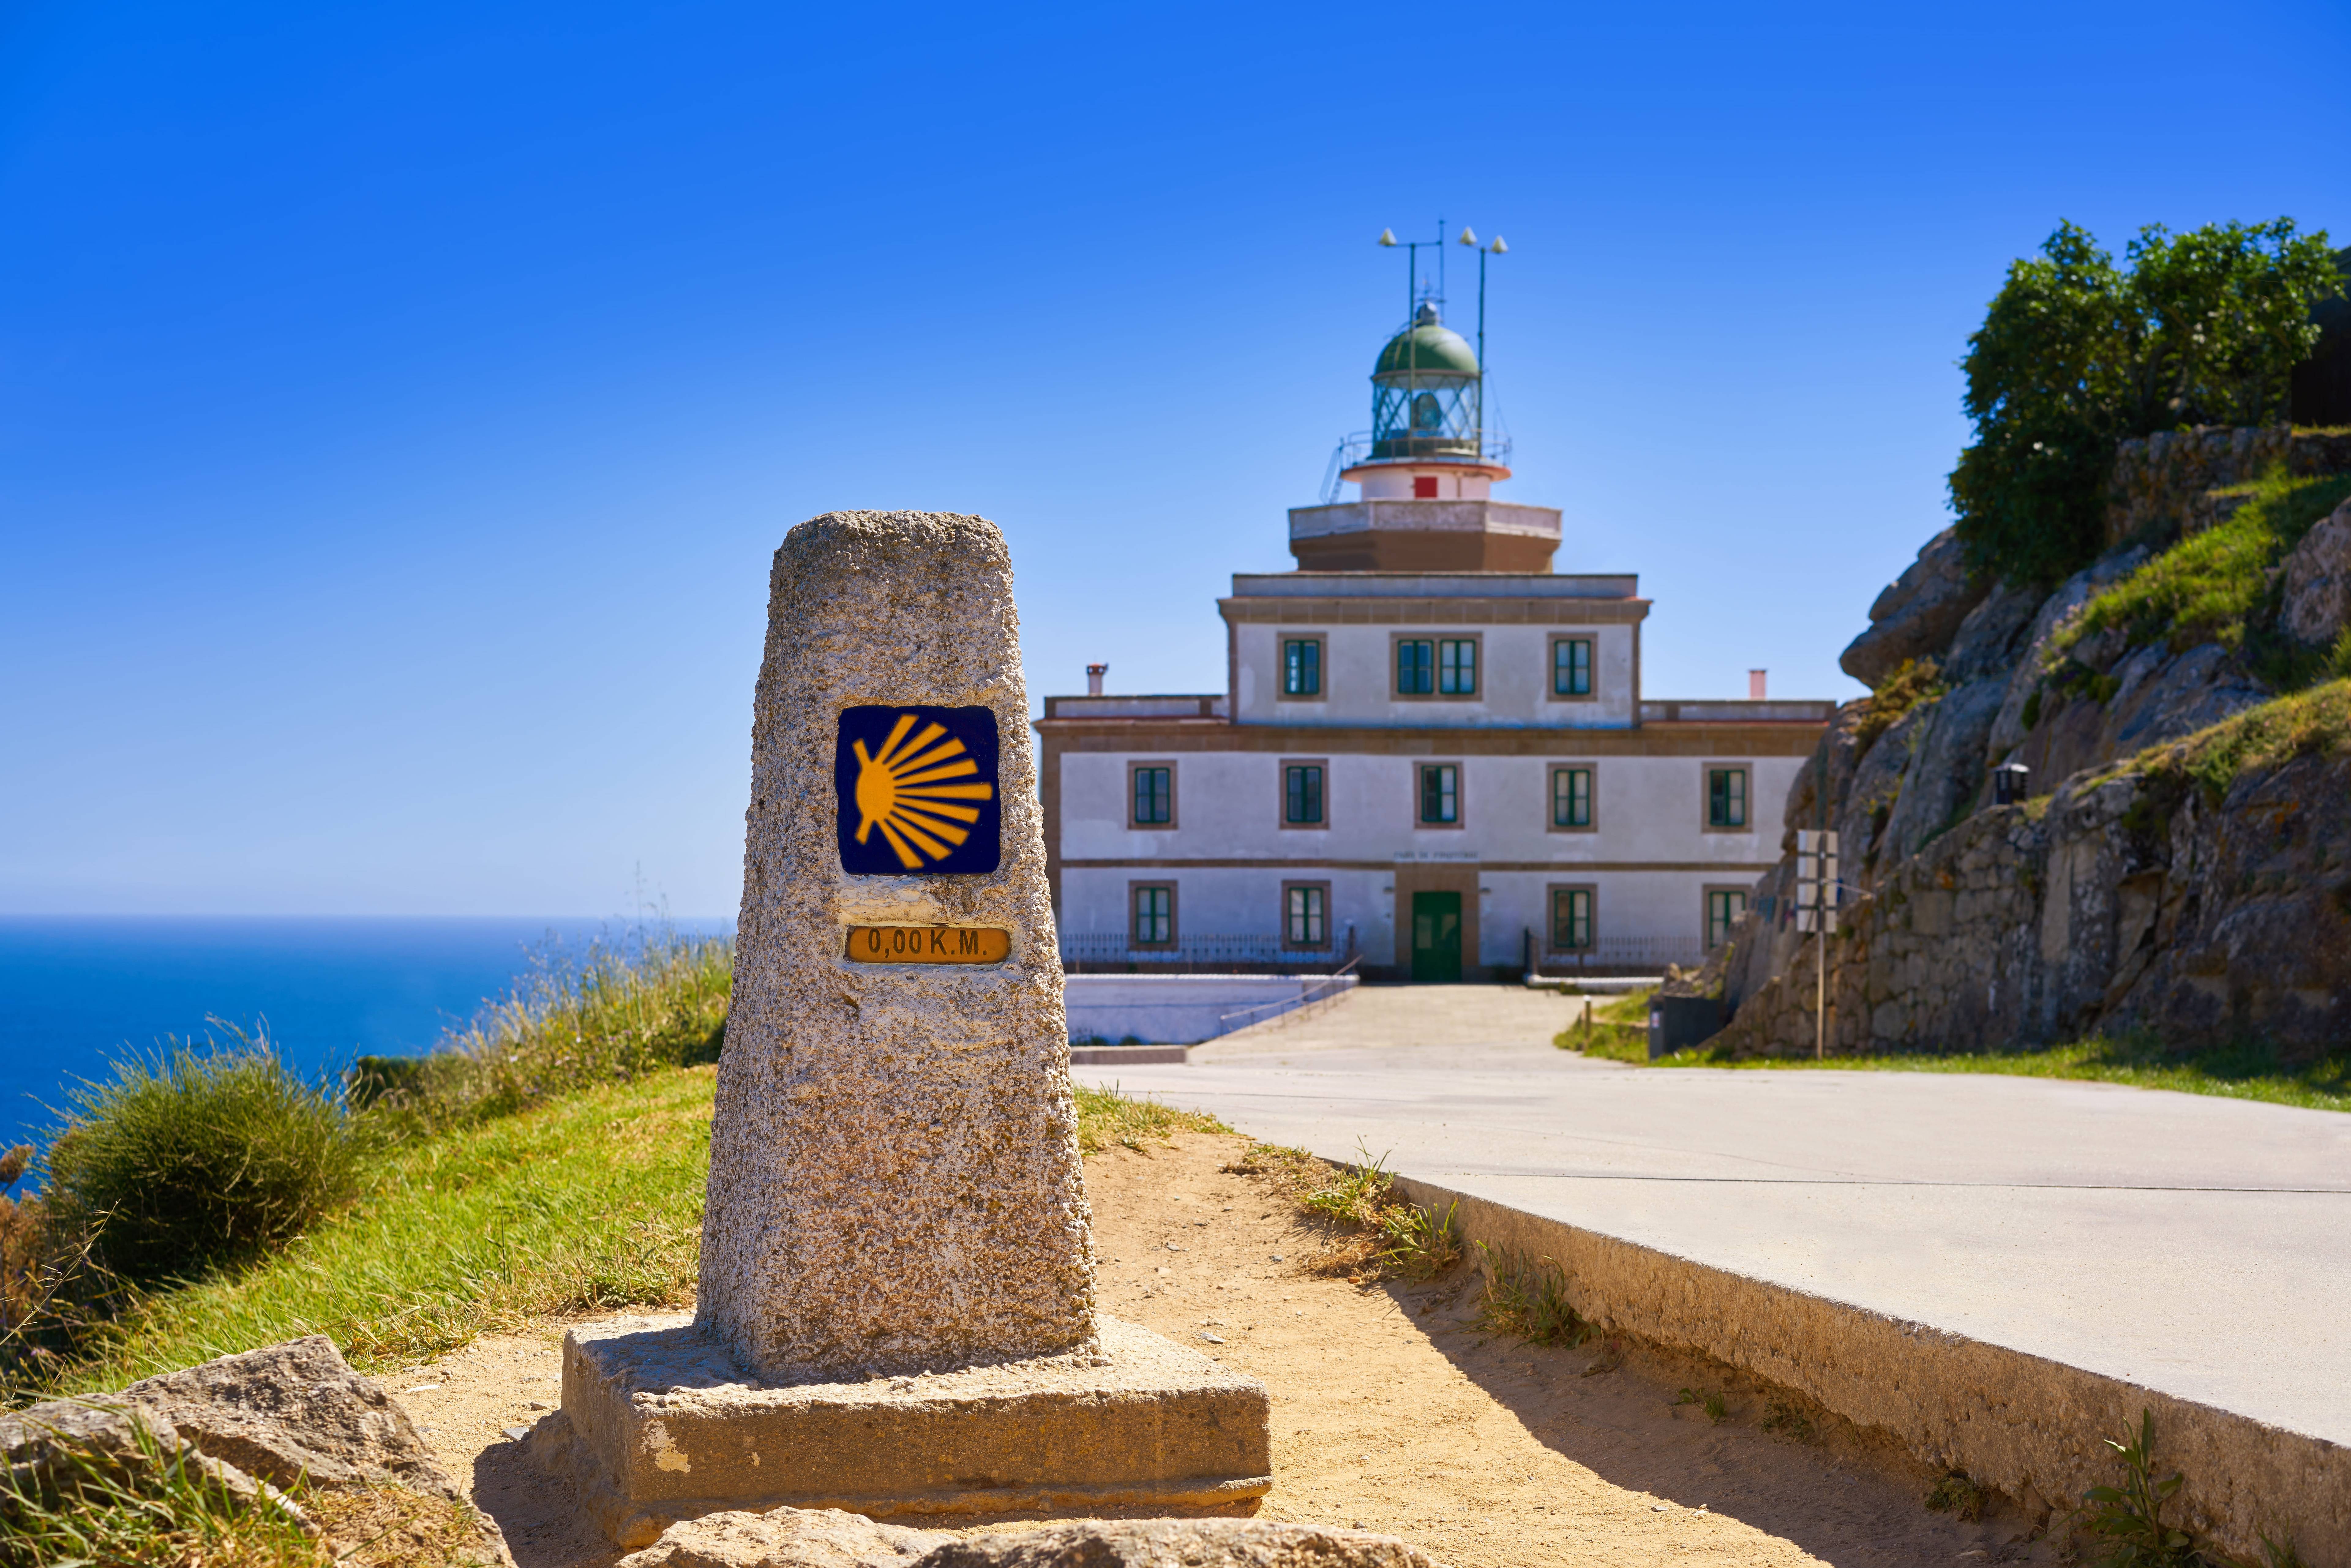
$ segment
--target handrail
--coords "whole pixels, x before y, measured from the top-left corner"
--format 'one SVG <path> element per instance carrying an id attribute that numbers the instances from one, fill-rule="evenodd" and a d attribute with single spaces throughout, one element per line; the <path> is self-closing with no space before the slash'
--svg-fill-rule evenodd
<path id="1" fill-rule="evenodd" d="M 1443 458 L 1456 460 L 1466 458 L 1509 463 L 1512 455 L 1513 440 L 1509 434 L 1482 430 L 1468 430 L 1455 434 L 1397 436 L 1384 439 L 1444 443 L 1474 450 L 1442 454 Z M 1334 454 L 1335 466 L 1349 466 L 1371 459 L 1374 448 L 1382 438 L 1372 432 L 1355 432 L 1342 438 Z M 1413 460 L 1405 456 L 1392 460 L 1400 463 Z"/>
<path id="2" fill-rule="evenodd" d="M 1232 1019 L 1247 1017 L 1250 1013 L 1277 1009 L 1276 1018 L 1301 1014 L 1308 1009 L 1329 1000 L 1333 996 L 1351 989 L 1356 977 L 1351 974 L 1362 961 L 1359 955 L 1351 958 L 1337 970 L 1309 987 L 1297 998 L 1251 1007 L 1218 1016 L 1220 1026 L 1229 1026 Z M 1234 1032 L 1231 1027 L 1220 1027 L 1218 1034 Z M 1318 988 L 1324 991 L 1323 996 L 1313 995 Z M 1350 981 L 1345 987 L 1339 983 L 1343 979 Z"/>

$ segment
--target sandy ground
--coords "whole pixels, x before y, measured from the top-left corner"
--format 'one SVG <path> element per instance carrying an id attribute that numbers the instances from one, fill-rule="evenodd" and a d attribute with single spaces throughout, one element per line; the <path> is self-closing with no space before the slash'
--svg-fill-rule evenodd
<path id="1" fill-rule="evenodd" d="M 1274 1488 L 1259 1516 L 1361 1526 L 1398 1534 L 1455 1568 L 1682 1563 L 1898 1565 L 2051 1560 L 2049 1547 L 2023 1542 L 2031 1521 L 1998 1511 L 1972 1525 L 1925 1510 L 1931 1475 L 1835 1420 L 1803 1439 L 1762 1428 L 1771 1392 L 1701 1364 L 1607 1346 L 1541 1350 L 1476 1329 L 1477 1285 L 1465 1269 L 1429 1285 L 1359 1287 L 1313 1271 L 1321 1239 L 1263 1180 L 1225 1171 L 1246 1145 L 1237 1138 L 1186 1134 L 1173 1147 L 1111 1150 L 1088 1161 L 1105 1312 L 1202 1348 L 1263 1379 L 1272 1395 Z M 471 1479 L 477 1503 L 500 1521 L 522 1568 L 600 1568 L 618 1556 L 574 1516 L 561 1489 L 528 1468 L 503 1432 L 526 1426 L 558 1397 L 559 1324 L 540 1334 L 485 1338 L 433 1364 L 385 1377 L 453 1473 Z M 1684 1388 L 1723 1395 L 1729 1414 L 1716 1425 L 1695 1405 L 1674 1403 Z"/>

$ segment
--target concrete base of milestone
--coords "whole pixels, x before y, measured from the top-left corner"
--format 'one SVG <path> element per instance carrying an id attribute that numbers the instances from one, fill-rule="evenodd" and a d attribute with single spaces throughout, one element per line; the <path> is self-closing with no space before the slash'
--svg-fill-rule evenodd
<path id="1" fill-rule="evenodd" d="M 1264 1385 L 1136 1325 L 1101 1319 L 1099 1356 L 1066 1356 L 851 1383 L 782 1385 L 745 1375 L 723 1343 L 678 1313 L 579 1325 L 565 1335 L 561 1408 L 540 1421 L 528 1438 L 540 1464 L 572 1483 L 584 1510 L 620 1547 L 649 1546 L 672 1522 L 728 1509 L 836 1508 L 868 1515 L 1053 1512 L 1142 1507 L 1166 1511 L 1224 1510 L 1260 1498 L 1270 1489 L 1270 1402 Z"/>

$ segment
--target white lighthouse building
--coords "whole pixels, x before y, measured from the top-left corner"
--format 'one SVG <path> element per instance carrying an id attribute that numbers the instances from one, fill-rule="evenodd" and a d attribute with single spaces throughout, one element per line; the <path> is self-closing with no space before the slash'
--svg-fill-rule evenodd
<path id="1" fill-rule="evenodd" d="M 1492 497 L 1510 475 L 1507 445 L 1488 438 L 1479 355 L 1426 300 L 1381 350 L 1373 372 L 1373 430 L 1342 444 L 1337 478 L 1358 492 L 1288 513 L 1293 572 L 1237 575 L 1217 608 L 1228 629 L 1222 689 L 1196 695 L 1049 696 L 1038 727 L 1050 878 L 1065 958 L 1073 967 L 1360 965 L 1366 977 L 1435 981 L 1549 970 L 1648 968 L 1698 959 L 1744 911 L 1750 887 L 1779 856 L 1779 806 L 1834 710 L 1833 701 L 1756 700 L 1656 700 L 1641 690 L 1641 628 L 1650 608 L 1632 573 L 1556 573 L 1561 512 Z"/>

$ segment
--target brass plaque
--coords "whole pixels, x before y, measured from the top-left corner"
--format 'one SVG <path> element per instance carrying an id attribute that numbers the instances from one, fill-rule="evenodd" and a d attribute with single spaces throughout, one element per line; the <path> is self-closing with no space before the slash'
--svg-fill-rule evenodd
<path id="1" fill-rule="evenodd" d="M 1001 928 L 935 926 L 857 926 L 848 928 L 846 956 L 854 961 L 873 963 L 991 964 L 1003 962 L 1009 955 L 1012 933 Z"/>

